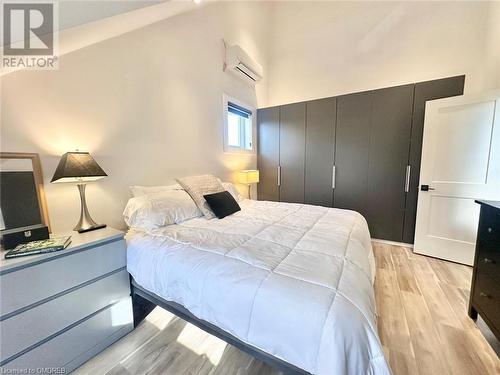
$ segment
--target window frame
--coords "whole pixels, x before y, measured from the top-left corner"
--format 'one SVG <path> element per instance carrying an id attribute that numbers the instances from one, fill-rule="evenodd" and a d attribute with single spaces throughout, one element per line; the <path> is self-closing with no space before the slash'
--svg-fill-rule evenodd
<path id="1" fill-rule="evenodd" d="M 256 142 L 257 138 L 256 125 L 256 108 L 246 103 L 232 97 L 224 93 L 223 96 L 223 148 L 225 153 L 256 154 Z M 243 144 L 243 147 L 233 146 L 229 145 L 228 134 L 228 104 L 229 102 L 233 103 L 251 112 L 250 121 L 251 119 L 251 149 L 244 148 L 244 142 L 245 136 L 244 134 L 239 134 L 240 138 L 240 143 Z"/>

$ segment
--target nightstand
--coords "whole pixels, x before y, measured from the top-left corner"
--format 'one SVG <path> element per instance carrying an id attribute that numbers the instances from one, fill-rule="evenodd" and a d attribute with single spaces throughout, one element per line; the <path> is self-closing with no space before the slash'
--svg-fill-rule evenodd
<path id="1" fill-rule="evenodd" d="M 129 280 L 126 268 L 126 246 L 123 232 L 110 228 L 81 233 L 71 232 L 72 243 L 63 251 L 4 260 L 5 250 L 0 253 L 0 333 L 1 337 L 0 356 L 0 372 L 17 369 L 28 373 L 54 367 L 58 373 L 68 373 L 129 332 L 133 329 L 133 319 Z"/>

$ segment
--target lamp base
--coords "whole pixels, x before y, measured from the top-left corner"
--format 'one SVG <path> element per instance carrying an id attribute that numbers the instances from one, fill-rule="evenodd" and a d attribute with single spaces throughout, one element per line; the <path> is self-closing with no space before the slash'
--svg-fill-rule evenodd
<path id="1" fill-rule="evenodd" d="M 74 228 L 76 229 L 73 229 L 79 233 L 83 233 L 99 229 L 105 228 L 108 225 L 104 224 L 97 224 L 97 225 L 89 227 L 83 228 Z"/>
<path id="2" fill-rule="evenodd" d="M 81 205 L 81 209 L 80 218 L 77 224 L 73 229 L 79 233 L 88 232 L 94 230 L 100 229 L 106 227 L 106 224 L 99 224 L 94 221 L 89 214 L 88 209 L 86 204 L 85 193 L 85 184 L 79 184 L 77 185 L 80 195 Z"/>

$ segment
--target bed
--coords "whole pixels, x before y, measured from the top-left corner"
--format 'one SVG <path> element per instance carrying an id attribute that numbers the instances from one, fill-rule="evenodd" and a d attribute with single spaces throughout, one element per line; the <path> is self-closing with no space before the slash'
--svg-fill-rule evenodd
<path id="1" fill-rule="evenodd" d="M 376 314 L 373 285 L 376 270 L 367 223 L 360 214 L 353 211 L 298 204 L 248 200 L 239 201 L 242 210 L 221 220 L 198 217 L 176 224 L 148 230 L 131 229 L 127 234 L 128 258 L 127 268 L 131 276 L 133 293 L 167 309 L 213 334 L 288 373 L 307 374 L 364 374 L 383 375 L 391 373 L 377 335 Z"/>

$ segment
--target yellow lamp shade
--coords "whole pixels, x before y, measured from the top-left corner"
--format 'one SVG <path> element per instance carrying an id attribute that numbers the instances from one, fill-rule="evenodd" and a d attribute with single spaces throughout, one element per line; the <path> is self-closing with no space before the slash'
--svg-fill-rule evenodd
<path id="1" fill-rule="evenodd" d="M 247 184 L 258 183 L 259 181 L 259 170 L 243 170 L 238 173 L 238 182 L 243 184 Z"/>

